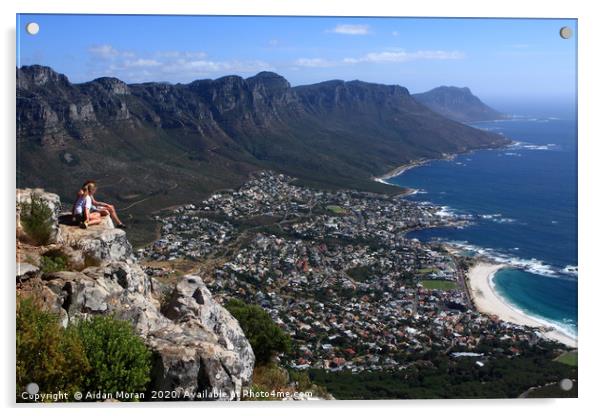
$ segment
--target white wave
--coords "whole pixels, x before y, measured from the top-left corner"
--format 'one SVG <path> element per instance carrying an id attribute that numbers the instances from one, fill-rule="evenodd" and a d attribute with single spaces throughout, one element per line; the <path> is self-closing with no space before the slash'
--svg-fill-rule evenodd
<path id="1" fill-rule="evenodd" d="M 450 244 L 458 247 L 470 253 L 487 258 L 497 263 L 506 264 L 510 267 L 520 269 L 538 275 L 551 278 L 572 279 L 578 277 L 578 271 L 576 266 L 567 266 L 562 269 L 548 264 L 536 258 L 526 259 L 518 257 L 513 255 L 502 253 L 492 249 L 480 247 L 469 243 L 465 241 L 450 241 Z M 514 247 L 512 251 L 519 251 L 519 247 Z"/>
<path id="2" fill-rule="evenodd" d="M 503 217 L 501 213 L 498 213 L 494 214 L 482 214 L 477 216 L 482 219 L 491 220 L 492 222 L 501 223 L 512 223 L 516 222 L 516 220 L 511 218 L 507 218 Z"/>
<path id="3" fill-rule="evenodd" d="M 568 265 L 561 270 L 564 272 L 564 273 L 576 276 L 578 276 L 578 266 Z"/>
<path id="4" fill-rule="evenodd" d="M 437 212 L 436 213 L 437 216 L 448 218 L 448 217 L 452 217 L 456 215 L 455 213 L 450 207 L 446 206 L 441 206 Z"/>
<path id="5" fill-rule="evenodd" d="M 516 222 L 516 220 L 511 218 L 496 218 L 491 221 L 498 223 L 512 223 Z"/>
<path id="6" fill-rule="evenodd" d="M 554 150 L 560 147 L 556 144 L 552 143 L 544 144 L 537 144 L 526 142 L 516 140 L 507 147 L 513 149 L 536 150 L 543 150 L 541 151 L 550 150 Z M 508 152 L 506 153 L 512 153 Z"/>

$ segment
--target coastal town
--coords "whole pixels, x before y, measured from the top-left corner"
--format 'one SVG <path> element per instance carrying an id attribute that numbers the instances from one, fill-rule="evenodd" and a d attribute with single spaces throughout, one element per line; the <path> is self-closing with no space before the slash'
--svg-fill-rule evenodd
<path id="1" fill-rule="evenodd" d="M 186 205 L 156 217 L 161 224 L 161 236 L 156 242 L 138 252 L 148 275 L 160 282 L 179 272 L 173 266 L 180 260 L 194 266 L 216 298 L 223 303 L 232 298 L 259 305 L 267 311 L 275 322 L 288 333 L 293 341 L 293 351 L 279 358 L 283 365 L 295 369 L 318 369 L 357 372 L 405 368 L 441 354 L 457 359 L 471 358 L 477 367 L 498 356 L 513 357 L 550 340 L 537 328 L 504 321 L 493 315 L 476 311 L 465 277 L 471 261 L 438 242 L 426 243 L 406 237 L 409 231 L 431 227 L 463 227 L 471 218 L 453 215 L 432 204 L 411 202 L 399 195 L 380 195 L 343 190 L 327 191 L 298 186 L 294 178 L 271 172 L 257 172 L 239 189 L 215 193 L 205 200 Z"/>

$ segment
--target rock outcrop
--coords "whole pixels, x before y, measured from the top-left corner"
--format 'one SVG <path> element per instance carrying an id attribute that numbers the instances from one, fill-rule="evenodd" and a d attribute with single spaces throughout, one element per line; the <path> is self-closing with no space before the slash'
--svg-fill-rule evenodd
<path id="1" fill-rule="evenodd" d="M 20 263 L 18 269 L 18 289 L 22 292 L 35 292 L 47 307 L 59 314 L 64 325 L 91 315 L 110 314 L 130 322 L 153 352 L 153 369 L 150 389 L 175 391 L 187 394 L 185 398 L 199 398 L 207 400 L 234 400 L 239 398 L 243 387 L 250 383 L 255 359 L 250 345 L 238 323 L 227 310 L 215 301 L 199 276 L 183 276 L 173 289 L 162 308 L 160 302 L 161 294 L 133 257 L 131 247 L 123 230 L 115 228 L 107 217 L 102 224 L 83 230 L 77 227 L 62 224 L 57 226 L 59 237 L 51 246 L 35 247 L 21 244 L 18 250 L 18 260 L 40 258 L 46 250 L 61 251 L 69 260 L 69 270 L 44 274 L 35 264 Z M 45 200 L 59 202 L 58 196 L 37 190 Z"/>

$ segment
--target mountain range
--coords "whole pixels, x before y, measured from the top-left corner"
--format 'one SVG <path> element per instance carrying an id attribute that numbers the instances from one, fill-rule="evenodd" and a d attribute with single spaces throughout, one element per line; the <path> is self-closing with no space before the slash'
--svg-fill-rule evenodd
<path id="1" fill-rule="evenodd" d="M 404 86 L 335 80 L 309 85 L 292 87 L 286 79 L 274 72 L 262 72 L 247 79 L 232 75 L 213 80 L 199 80 L 186 84 L 152 83 L 127 84 L 118 79 L 105 77 L 77 84 L 48 67 L 34 65 L 17 68 L 17 186 L 22 187 L 42 187 L 70 201 L 84 180 L 94 178 L 99 184 L 99 198 L 113 201 L 130 222 L 139 225 L 129 238 L 136 244 L 152 239 L 153 222 L 149 215 L 159 209 L 198 200 L 216 190 L 237 187 L 252 171 L 270 169 L 297 177 L 304 185 L 332 189 L 344 187 L 373 192 L 399 192 L 398 188 L 375 182 L 372 178 L 410 161 L 505 145 L 510 141 L 499 135 L 474 128 L 443 116 L 422 103 L 424 95 L 412 96 Z"/>

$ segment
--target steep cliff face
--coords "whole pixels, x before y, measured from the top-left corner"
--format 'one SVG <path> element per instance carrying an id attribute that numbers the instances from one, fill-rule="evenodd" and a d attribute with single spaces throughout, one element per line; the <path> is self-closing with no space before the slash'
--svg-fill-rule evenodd
<path id="1" fill-rule="evenodd" d="M 124 231 L 114 227 L 107 217 L 103 223 L 85 230 L 62 224 L 58 225 L 58 236 L 53 244 L 45 247 L 34 247 L 18 241 L 17 255 L 17 290 L 25 295 L 34 292 L 42 298 L 46 306 L 59 314 L 64 325 L 87 316 L 98 314 L 112 314 L 131 323 L 153 352 L 153 369 L 150 389 L 186 392 L 190 397 L 205 392 L 220 392 L 220 396 L 204 394 L 205 398 L 219 400 L 233 400 L 240 396 L 241 389 L 250 383 L 255 359 L 250 345 L 236 320 L 214 299 L 199 276 L 183 276 L 169 294 L 168 301 L 161 309 L 158 285 L 149 278 L 136 262 Z M 37 263 L 41 255 L 50 250 L 61 252 L 69 258 L 69 270 L 44 274 Z M 36 190 L 40 197 L 60 204 L 58 196 Z M 18 190 L 23 198 L 33 190 Z"/>

